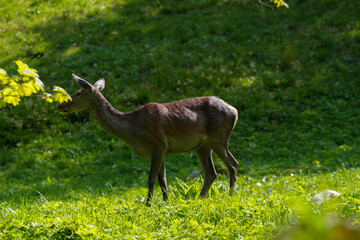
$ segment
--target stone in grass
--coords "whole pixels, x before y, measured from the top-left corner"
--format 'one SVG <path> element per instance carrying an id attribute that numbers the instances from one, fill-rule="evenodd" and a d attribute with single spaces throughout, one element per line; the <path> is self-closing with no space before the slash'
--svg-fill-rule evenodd
<path id="1" fill-rule="evenodd" d="M 329 190 L 327 189 L 313 196 L 312 201 L 315 204 L 320 205 L 318 204 L 323 204 L 324 202 L 332 199 L 341 195 L 337 192 L 333 190 Z"/>
<path id="2" fill-rule="evenodd" d="M 196 170 L 192 172 L 187 178 L 188 179 L 194 179 L 198 176 L 201 175 L 202 171 L 200 170 Z"/>

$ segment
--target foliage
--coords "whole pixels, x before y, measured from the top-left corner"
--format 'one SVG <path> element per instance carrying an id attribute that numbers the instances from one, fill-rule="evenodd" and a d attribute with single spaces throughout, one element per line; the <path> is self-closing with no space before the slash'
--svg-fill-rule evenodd
<path id="1" fill-rule="evenodd" d="M 36 69 L 31 68 L 26 64 L 19 60 L 15 61 L 18 68 L 17 71 L 20 76 L 9 76 L 5 70 L 0 68 L 0 108 L 4 107 L 8 104 L 15 106 L 19 105 L 22 97 L 28 97 L 41 91 L 42 93 L 40 97 L 51 103 L 55 100 L 60 103 L 68 101 L 71 101 L 71 98 L 63 88 L 55 86 L 53 90 L 53 94 L 50 94 L 45 91 L 43 82 L 40 79 Z"/>
<path id="2" fill-rule="evenodd" d="M 30 100 L 0 113 L 0 238 L 69 239 L 147 239 L 194 239 L 273 239 L 284 231 L 302 231 L 295 226 L 304 226 L 306 232 L 320 229 L 310 227 L 322 219 L 314 217 L 333 213 L 359 227 L 359 183 L 360 129 L 356 126 L 360 115 L 360 60 L 360 25 L 359 20 L 360 10 L 356 1 L 330 0 L 309 1 L 297 0 L 291 1 L 291 10 L 280 8 L 272 10 L 253 1 L 244 0 L 160 1 L 130 0 L 123 1 L 103 0 L 27 1 L 1 1 L 0 65 L 11 71 L 13 59 L 23 59 L 49 80 L 72 91 L 79 88 L 70 76 L 72 72 L 93 82 L 102 77 L 107 78 L 104 94 L 114 106 L 123 111 L 131 110 L 150 101 L 166 102 L 188 97 L 207 95 L 218 95 L 239 110 L 239 119 L 230 141 L 230 149 L 240 163 L 235 197 L 228 194 L 228 178 L 226 168 L 214 153 L 215 164 L 219 174 L 213 185 L 208 198 L 197 199 L 202 182 L 201 178 L 188 181 L 186 176 L 201 167 L 195 152 L 165 157 L 170 195 L 169 202 L 163 202 L 160 189 L 156 187 L 154 203 L 151 208 L 145 208 L 146 185 L 150 161 L 136 156 L 125 144 L 109 136 L 84 112 L 60 117 L 50 105 L 39 107 L 43 102 Z M 325 189 L 340 191 L 341 196 L 320 206 L 311 205 L 311 197 Z"/>

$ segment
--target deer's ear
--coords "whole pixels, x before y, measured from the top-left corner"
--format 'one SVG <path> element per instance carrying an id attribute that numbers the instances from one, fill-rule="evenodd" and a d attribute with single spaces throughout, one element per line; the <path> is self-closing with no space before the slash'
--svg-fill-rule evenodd
<path id="1" fill-rule="evenodd" d="M 88 89 L 88 90 L 92 89 L 93 86 L 90 83 L 74 74 L 72 74 L 73 77 L 81 88 Z"/>
<path id="2" fill-rule="evenodd" d="M 105 88 L 105 79 L 103 78 L 99 80 L 94 84 L 94 87 L 101 91 L 102 90 Z"/>

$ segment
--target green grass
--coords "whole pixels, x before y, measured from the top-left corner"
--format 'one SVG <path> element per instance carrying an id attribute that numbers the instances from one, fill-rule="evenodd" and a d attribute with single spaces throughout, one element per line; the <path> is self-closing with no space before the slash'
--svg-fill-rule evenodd
<path id="1" fill-rule="evenodd" d="M 240 178 L 238 190 L 235 196 L 230 197 L 226 190 L 227 181 L 223 178 L 215 184 L 211 192 L 211 196 L 205 199 L 198 199 L 195 195 L 199 194 L 201 184 L 198 179 L 187 184 L 192 187 L 191 194 L 185 195 L 184 190 L 179 183 L 170 183 L 170 199 L 165 203 L 156 197 L 151 208 L 146 207 L 144 195 L 147 190 L 143 188 L 123 190 L 106 182 L 102 188 L 85 188 L 79 191 L 73 192 L 66 198 L 54 199 L 51 195 L 47 196 L 37 192 L 37 197 L 31 202 L 24 198 L 16 204 L 12 202 L 1 202 L 1 237 L 11 239 L 15 237 L 39 239 L 134 239 L 209 239 L 234 239 L 247 238 L 268 239 L 279 234 L 289 224 L 296 222 L 301 218 L 306 218 L 310 213 L 320 215 L 327 212 L 336 212 L 341 217 L 353 217 L 353 224 L 359 224 L 359 170 L 340 170 L 335 172 L 327 174 L 304 175 L 296 173 L 291 176 L 268 176 L 261 179 L 257 179 L 244 176 Z M 341 191 L 341 197 L 318 207 L 311 204 L 310 196 L 315 192 L 324 188 L 329 188 Z M 349 178 L 358 180 L 349 182 Z M 160 190 L 156 193 L 160 197 Z"/>
<path id="2" fill-rule="evenodd" d="M 228 193 L 228 177 L 222 162 L 215 156 L 215 165 L 221 174 L 215 182 L 208 198 L 197 199 L 202 180 L 186 181 L 186 176 L 201 167 L 194 152 L 167 157 L 166 161 L 170 198 L 166 203 L 162 201 L 160 189 L 156 188 L 154 203 L 151 208 L 145 208 L 146 185 L 150 161 L 136 156 L 124 143 L 109 136 L 100 129 L 87 113 L 60 116 L 53 105 L 48 105 L 34 98 L 24 100 L 19 107 L 0 110 L 0 239 L 194 239 L 273 239 L 283 231 L 312 216 L 333 213 L 359 227 L 359 183 L 360 130 L 357 125 L 360 114 L 360 20 L 360 8 L 356 1 L 338 0 L 305 1 L 299 0 L 288 2 L 290 9 L 271 9 L 246 0 L 156 1 L 131 0 L 75 1 L 10 1 L 0 0 L 0 67 L 14 74 L 16 70 L 13 61 L 19 59 L 38 70 L 42 80 L 47 86 L 60 85 L 70 92 L 78 88 L 71 76 L 72 72 L 92 82 L 103 77 L 107 80 L 104 94 L 114 106 L 123 111 L 131 110 L 150 101 L 165 102 L 202 95 L 217 95 L 239 109 L 239 120 L 230 141 L 230 149 L 240 163 L 236 193 L 232 198 Z M 340 191 L 341 196 L 320 206 L 311 205 L 311 196 L 325 189 Z"/>

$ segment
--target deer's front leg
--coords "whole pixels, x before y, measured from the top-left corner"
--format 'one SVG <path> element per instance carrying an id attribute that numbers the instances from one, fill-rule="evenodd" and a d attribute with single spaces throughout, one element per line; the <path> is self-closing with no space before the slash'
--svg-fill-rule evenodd
<path id="1" fill-rule="evenodd" d="M 161 188 L 163 194 L 163 198 L 165 202 L 168 198 L 167 187 L 166 173 L 165 162 L 163 159 L 158 176 L 159 184 Z"/>
<path id="2" fill-rule="evenodd" d="M 155 149 L 151 156 L 151 165 L 150 172 L 148 178 L 148 195 L 146 203 L 147 206 L 150 206 L 153 194 L 154 186 L 156 182 L 156 180 L 159 174 L 161 167 L 163 163 L 163 159 L 164 157 L 165 151 L 161 149 Z"/>

